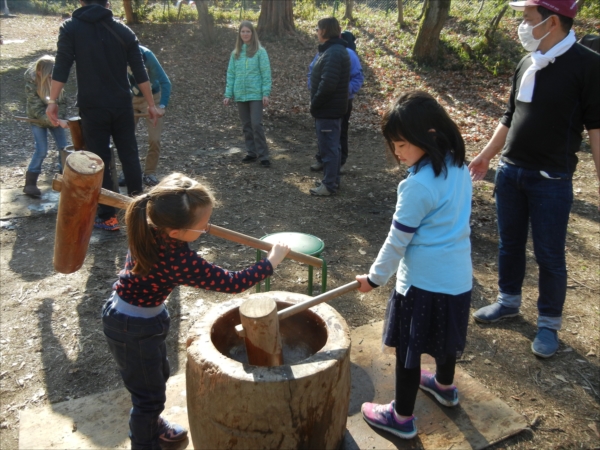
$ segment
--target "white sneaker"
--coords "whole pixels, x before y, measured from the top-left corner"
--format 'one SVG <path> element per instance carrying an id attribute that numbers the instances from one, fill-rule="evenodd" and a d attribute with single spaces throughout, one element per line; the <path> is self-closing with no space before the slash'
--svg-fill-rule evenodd
<path id="1" fill-rule="evenodd" d="M 311 195 L 320 196 L 329 196 L 333 194 L 333 193 L 328 190 L 324 184 L 320 184 L 317 188 L 310 189 L 310 193 Z"/>

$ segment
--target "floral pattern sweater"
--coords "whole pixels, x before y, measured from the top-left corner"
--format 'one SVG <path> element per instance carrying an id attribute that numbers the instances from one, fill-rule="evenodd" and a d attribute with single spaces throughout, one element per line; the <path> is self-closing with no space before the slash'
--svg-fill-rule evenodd
<path id="1" fill-rule="evenodd" d="M 184 285 L 203 289 L 229 293 L 239 293 L 244 291 L 265 279 L 273 273 L 273 268 L 268 259 L 264 259 L 242 271 L 232 272 L 206 261 L 190 248 L 189 243 L 177 240 L 164 235 L 156 235 L 156 240 L 159 247 L 159 260 L 147 275 L 143 276 L 133 274 L 134 261 L 128 251 L 124 269 L 119 274 L 119 279 L 113 286 L 120 298 L 131 305 L 143 307 L 154 307 L 163 303 L 174 288 L 179 285 Z"/>

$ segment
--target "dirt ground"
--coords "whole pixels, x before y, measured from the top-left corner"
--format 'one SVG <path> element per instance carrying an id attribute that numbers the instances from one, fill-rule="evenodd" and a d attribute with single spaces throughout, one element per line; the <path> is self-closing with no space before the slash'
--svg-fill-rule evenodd
<path id="1" fill-rule="evenodd" d="M 305 71 L 316 49 L 316 41 L 306 34 L 264 43 L 271 58 L 274 82 L 272 104 L 266 111 L 265 124 L 272 153 L 272 168 L 265 169 L 256 164 L 242 165 L 243 141 L 236 109 L 222 106 L 226 65 L 235 37 L 235 25 L 218 27 L 219 44 L 211 47 L 201 44 L 195 24 L 134 26 L 141 42 L 153 49 L 173 82 L 173 93 L 166 119 L 159 176 L 178 170 L 214 187 L 220 202 L 211 222 L 256 237 L 278 231 L 298 231 L 316 235 L 325 241 L 330 288 L 349 283 L 356 274 L 367 272 L 387 234 L 395 204 L 395 188 L 405 173 L 385 157 L 382 138 L 377 131 L 378 112 L 383 106 L 378 68 L 370 63 L 369 52 L 364 51 L 365 87 L 356 99 L 350 137 L 350 156 L 339 194 L 330 198 L 313 198 L 307 192 L 317 178 L 309 169 L 316 146 L 305 86 Z M 126 229 L 114 233 L 94 231 L 84 266 L 74 275 L 55 274 L 52 265 L 55 213 L 22 218 L 3 218 L 1 230 L 0 347 L 0 448 L 18 449 L 19 411 L 118 388 L 122 384 L 101 333 L 99 312 L 124 261 L 126 250 Z M 530 246 L 521 317 L 487 327 L 470 322 L 468 345 L 460 366 L 528 419 L 532 430 L 498 444 L 493 448 L 598 448 L 600 444 L 599 327 L 600 307 L 598 186 L 590 152 L 580 152 L 580 164 L 574 180 L 575 198 L 567 242 L 569 285 L 558 354 L 549 360 L 536 359 L 529 348 L 536 331 L 537 269 Z M 28 63 L 44 53 L 53 54 L 61 17 L 22 15 L 0 21 L 3 39 L 12 41 L 1 47 L 0 189 L 20 189 L 33 149 L 32 135 L 25 124 L 12 120 L 11 115 L 25 115 L 23 73 Z M 406 72 L 397 82 L 399 87 L 422 86 L 434 92 L 456 116 L 461 108 L 470 108 L 472 119 L 456 119 L 465 131 L 474 124 L 490 131 L 501 114 L 508 90 L 508 75 L 496 78 L 481 71 L 469 75 L 446 71 Z M 495 301 L 497 240 L 492 174 L 474 186 L 472 233 L 474 272 L 473 310 Z M 167 302 L 173 325 L 168 343 L 173 373 L 184 371 L 186 334 L 192 324 L 211 304 L 226 299 L 224 294 L 177 288 Z M 391 284 L 366 295 L 353 293 L 331 302 L 352 328 L 382 319 Z M 244 268 L 255 259 L 255 250 L 209 236 L 192 244 L 207 259 L 230 269 Z M 286 260 L 273 276 L 272 289 L 305 293 L 307 284 L 307 266 Z M 42 185 L 48 185 L 55 171 L 50 157 L 43 167 Z M 146 133 L 144 124 L 138 130 L 141 157 L 146 154 Z M 467 139 L 470 156 L 482 148 L 476 139 Z M 68 84 L 69 97 L 74 98 L 74 76 Z M 492 91 L 491 97 L 475 96 L 475 92 Z M 375 42 L 382 36 L 370 35 Z"/>

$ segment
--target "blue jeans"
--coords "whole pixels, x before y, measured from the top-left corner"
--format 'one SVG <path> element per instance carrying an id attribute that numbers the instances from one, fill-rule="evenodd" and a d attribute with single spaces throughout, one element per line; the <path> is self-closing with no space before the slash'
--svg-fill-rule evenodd
<path id="1" fill-rule="evenodd" d="M 341 154 L 340 145 L 341 123 L 341 118 L 337 119 L 316 119 L 315 124 L 318 143 L 319 154 L 323 165 L 324 177 L 322 182 L 328 190 L 333 193 L 337 191 L 340 181 Z"/>
<path id="2" fill-rule="evenodd" d="M 507 163 L 501 163 L 497 170 L 495 191 L 499 236 L 499 291 L 498 302 L 508 307 L 517 308 L 521 305 L 521 291 L 526 269 L 526 246 L 529 223 L 531 224 L 534 252 L 539 268 L 538 291 L 538 327 L 546 327 L 556 330 L 560 329 L 562 312 L 566 296 L 567 277 L 565 247 L 568 220 L 573 201 L 572 182 L 570 173 L 544 172 L 545 176 L 540 171 L 524 169 Z"/>
<path id="3" fill-rule="evenodd" d="M 27 171 L 30 172 L 40 174 L 43 162 L 47 155 L 48 151 L 48 131 L 52 134 L 58 151 L 58 163 L 59 169 L 62 173 L 62 168 L 60 160 L 60 150 L 64 149 L 67 145 L 66 135 L 64 129 L 60 127 L 43 128 L 32 124 L 31 127 L 35 143 L 35 151 L 28 167 Z"/>
<path id="4" fill-rule="evenodd" d="M 112 300 L 107 300 L 102 311 L 102 318 L 104 333 L 111 353 L 118 367 L 126 388 L 130 392 L 133 406 L 131 410 L 129 423 L 130 429 L 131 448 L 135 450 L 160 450 L 158 435 L 158 418 L 163 410 L 166 399 L 166 385 L 170 372 L 165 341 L 169 330 L 170 318 L 166 309 L 155 317 L 149 318 L 133 317 L 119 312 L 112 308 Z"/>

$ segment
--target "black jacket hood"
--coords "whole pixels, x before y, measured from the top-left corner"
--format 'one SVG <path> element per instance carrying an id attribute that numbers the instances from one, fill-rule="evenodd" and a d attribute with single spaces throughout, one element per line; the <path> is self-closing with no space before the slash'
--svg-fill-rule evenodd
<path id="1" fill-rule="evenodd" d="M 96 4 L 92 4 L 79 8 L 73 12 L 72 16 L 77 19 L 92 23 L 112 18 L 113 14 L 111 10 Z"/>

